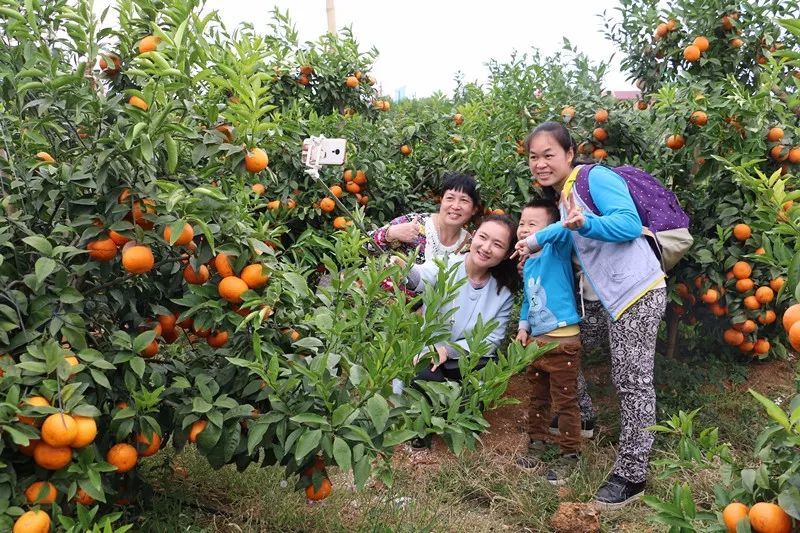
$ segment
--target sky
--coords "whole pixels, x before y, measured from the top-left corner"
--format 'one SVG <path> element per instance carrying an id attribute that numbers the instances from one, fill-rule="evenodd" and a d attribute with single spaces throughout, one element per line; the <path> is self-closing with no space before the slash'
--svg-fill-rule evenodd
<path id="1" fill-rule="evenodd" d="M 485 63 L 490 59 L 507 60 L 513 51 L 526 52 L 535 47 L 546 55 L 561 50 L 564 36 L 595 62 L 610 60 L 614 50 L 613 45 L 602 35 L 602 19 L 598 16 L 604 9 L 611 15 L 615 14 L 616 0 L 565 0 L 550 2 L 539 0 L 494 0 L 490 1 L 448 0 L 405 0 L 398 2 L 367 0 L 335 0 L 336 27 L 352 26 L 354 36 L 364 50 L 374 45 L 380 53 L 372 72 L 384 93 L 394 97 L 402 87 L 407 97 L 425 97 L 438 90 L 449 94 L 455 87 L 454 77 L 459 70 L 467 81 L 485 81 L 487 74 Z M 315 40 L 327 30 L 326 0 L 208 0 L 205 10 L 217 10 L 229 30 L 244 21 L 252 22 L 255 28 L 266 27 L 273 9 L 288 11 L 302 41 Z M 633 87 L 619 70 L 618 61 L 613 60 L 611 72 L 606 76 L 606 88 L 610 90 L 628 90 Z M 95 0 L 96 12 L 100 12 L 115 0 Z"/>

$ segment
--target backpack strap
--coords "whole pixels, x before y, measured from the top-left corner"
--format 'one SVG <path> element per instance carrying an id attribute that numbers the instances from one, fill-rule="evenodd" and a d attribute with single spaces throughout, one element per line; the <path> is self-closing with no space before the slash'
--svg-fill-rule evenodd
<path id="1" fill-rule="evenodd" d="M 596 215 L 600 215 L 599 211 L 594 203 L 590 193 L 588 179 L 590 170 L 595 167 L 595 164 L 580 165 L 574 185 L 575 192 L 580 196 L 584 203 L 591 212 Z"/>

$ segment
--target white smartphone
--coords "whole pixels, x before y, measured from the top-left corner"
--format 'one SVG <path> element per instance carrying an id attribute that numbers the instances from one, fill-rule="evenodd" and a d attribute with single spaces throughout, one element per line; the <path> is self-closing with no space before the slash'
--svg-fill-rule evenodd
<path id="1" fill-rule="evenodd" d="M 338 138 L 308 138 L 303 141 L 302 151 L 303 155 L 303 160 L 306 166 L 323 165 L 342 165 L 345 163 L 346 151 L 346 139 Z"/>

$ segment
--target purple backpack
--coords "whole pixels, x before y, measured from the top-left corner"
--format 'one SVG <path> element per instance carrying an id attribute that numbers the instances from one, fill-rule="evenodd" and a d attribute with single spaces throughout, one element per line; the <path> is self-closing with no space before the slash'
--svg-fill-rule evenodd
<path id="1" fill-rule="evenodd" d="M 625 181 L 642 222 L 644 228 L 643 232 L 648 239 L 665 272 L 674 267 L 691 247 L 693 239 L 689 231 L 690 219 L 681 207 L 674 193 L 666 188 L 655 178 L 643 170 L 629 164 L 611 169 Z M 589 188 L 588 175 L 594 164 L 580 166 L 574 187 L 580 197 L 588 208 L 596 215 L 602 215 L 592 200 Z"/>

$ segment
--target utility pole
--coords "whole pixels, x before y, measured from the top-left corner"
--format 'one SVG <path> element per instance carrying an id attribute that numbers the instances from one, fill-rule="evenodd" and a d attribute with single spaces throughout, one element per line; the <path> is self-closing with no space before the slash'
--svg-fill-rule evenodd
<path id="1" fill-rule="evenodd" d="M 334 0 L 326 0 L 326 8 L 327 20 L 328 32 L 335 35 L 336 33 L 335 10 L 334 4 Z"/>

